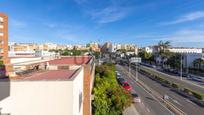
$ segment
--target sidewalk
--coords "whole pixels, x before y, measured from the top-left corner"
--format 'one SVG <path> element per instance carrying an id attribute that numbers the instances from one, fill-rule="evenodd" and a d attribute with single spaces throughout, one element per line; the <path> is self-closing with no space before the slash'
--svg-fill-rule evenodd
<path id="1" fill-rule="evenodd" d="M 136 109 L 133 104 L 131 106 L 124 110 L 123 115 L 139 115 Z"/>

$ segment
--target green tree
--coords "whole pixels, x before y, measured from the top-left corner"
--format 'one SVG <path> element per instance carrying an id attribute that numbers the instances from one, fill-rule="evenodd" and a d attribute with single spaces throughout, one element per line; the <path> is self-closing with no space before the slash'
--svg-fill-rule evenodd
<path id="1" fill-rule="evenodd" d="M 193 63 L 196 68 L 197 66 L 199 70 L 201 70 L 201 66 L 204 65 L 204 59 L 200 58 L 199 58 L 195 60 L 194 61 Z"/>
<path id="2" fill-rule="evenodd" d="M 180 68 L 180 65 L 181 55 L 176 53 L 173 53 L 169 54 L 169 55 L 168 59 L 165 64 L 169 65 L 170 67 L 176 69 Z"/>
<path id="3" fill-rule="evenodd" d="M 94 96 L 93 107 L 93 111 L 95 115 L 117 115 L 121 114 L 123 110 L 131 104 L 132 100 L 131 95 L 121 87 L 119 85 L 116 80 L 115 71 L 115 65 L 107 63 L 96 67 L 96 77 L 93 92 Z"/>
<path id="4" fill-rule="evenodd" d="M 170 46 L 171 46 L 169 41 L 163 42 L 164 41 L 159 41 L 158 46 L 157 44 L 158 50 L 158 52 L 157 56 L 158 54 L 161 58 L 162 62 L 162 66 L 164 66 L 165 61 L 169 59 L 167 58 L 170 58 L 172 55 L 172 53 L 168 51 L 170 50 L 168 50 Z"/>
<path id="5" fill-rule="evenodd" d="M 143 61 L 150 61 L 148 62 L 153 61 L 152 59 L 153 55 L 152 54 L 145 51 L 141 51 L 140 53 L 139 51 L 139 55 L 138 53 L 139 57 L 141 57 Z"/>

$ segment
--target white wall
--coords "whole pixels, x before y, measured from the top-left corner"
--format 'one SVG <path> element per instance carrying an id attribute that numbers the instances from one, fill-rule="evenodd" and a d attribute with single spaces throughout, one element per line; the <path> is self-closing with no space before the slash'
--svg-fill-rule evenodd
<path id="1" fill-rule="evenodd" d="M 202 53 L 202 49 L 200 48 L 170 48 L 169 50 L 170 52 L 179 53 Z"/>
<path id="2" fill-rule="evenodd" d="M 200 53 L 191 53 L 187 54 L 184 54 L 184 60 L 183 61 L 184 67 L 193 67 L 193 64 L 194 60 L 201 58 L 202 58 L 202 54 Z"/>
<path id="3" fill-rule="evenodd" d="M 12 115 L 82 115 L 83 111 L 83 103 L 81 106 L 81 110 L 79 110 L 79 95 L 81 91 L 83 94 L 83 69 L 73 81 L 11 81 L 10 84 L 10 96 L 0 101 L 0 108 L 2 108 L 2 113 L 9 113 Z M 4 86 L 5 83 L 5 85 L 9 83 L 6 83 L 1 81 L 0 86 Z"/>
<path id="4" fill-rule="evenodd" d="M 33 58 L 11 58 L 10 61 L 11 64 L 20 63 L 25 62 L 29 62 L 41 60 L 43 59 L 40 57 L 35 57 Z"/>

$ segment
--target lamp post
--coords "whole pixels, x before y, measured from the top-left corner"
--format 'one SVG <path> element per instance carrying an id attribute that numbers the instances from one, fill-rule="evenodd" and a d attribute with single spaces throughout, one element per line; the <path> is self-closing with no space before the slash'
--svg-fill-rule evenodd
<path id="1" fill-rule="evenodd" d="M 130 69 L 131 63 L 135 63 L 135 78 L 137 82 L 138 80 L 138 67 L 137 69 L 138 63 L 142 62 L 141 61 L 141 58 L 139 57 L 133 57 L 135 58 L 131 58 L 129 62 L 129 66 L 130 64 L 129 69 L 129 73 L 130 71 Z"/>
<path id="2" fill-rule="evenodd" d="M 182 81 L 182 65 L 183 67 L 182 60 L 182 54 L 181 54 L 180 67 L 180 78 Z"/>
<path id="3" fill-rule="evenodd" d="M 135 63 L 136 67 L 136 74 L 135 72 L 136 76 L 136 81 L 138 81 L 138 72 L 137 68 L 138 64 L 137 66 L 138 63 L 137 62 Z"/>

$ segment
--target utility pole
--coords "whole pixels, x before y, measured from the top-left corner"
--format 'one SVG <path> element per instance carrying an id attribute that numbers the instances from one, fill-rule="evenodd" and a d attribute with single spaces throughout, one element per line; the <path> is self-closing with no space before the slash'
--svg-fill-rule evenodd
<path id="1" fill-rule="evenodd" d="M 183 67 L 182 60 L 182 55 L 181 53 L 181 56 L 180 65 L 181 63 L 180 68 L 180 78 L 182 81 L 182 65 Z"/>
<path id="2" fill-rule="evenodd" d="M 130 71 L 131 67 L 130 66 L 131 66 L 131 62 L 129 62 L 129 78 L 130 76 L 131 78 L 130 73 L 131 75 Z"/>
<path id="3" fill-rule="evenodd" d="M 136 61 L 136 81 L 138 81 L 138 68 L 137 70 L 138 63 Z"/>

